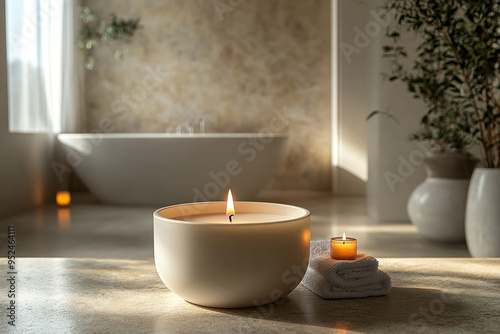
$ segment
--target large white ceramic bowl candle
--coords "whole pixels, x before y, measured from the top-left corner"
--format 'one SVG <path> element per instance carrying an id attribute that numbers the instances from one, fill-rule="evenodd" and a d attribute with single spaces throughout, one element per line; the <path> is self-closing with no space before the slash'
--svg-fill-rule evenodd
<path id="1" fill-rule="evenodd" d="M 226 213 L 226 202 L 205 202 L 170 206 L 154 211 L 154 254 L 157 271 L 164 284 L 174 293 L 192 303 L 209 307 L 234 308 L 257 306 L 279 300 L 291 292 L 302 280 L 308 265 L 310 241 L 310 214 L 308 210 L 289 205 L 253 202 L 235 202 L 236 212 L 230 224 Z"/>

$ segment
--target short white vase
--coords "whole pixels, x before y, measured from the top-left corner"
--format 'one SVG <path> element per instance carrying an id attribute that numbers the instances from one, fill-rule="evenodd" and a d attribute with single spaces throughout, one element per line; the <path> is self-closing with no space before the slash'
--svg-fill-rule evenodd
<path id="1" fill-rule="evenodd" d="M 428 178 L 415 189 L 410 198 L 408 204 L 408 213 L 413 224 L 417 227 L 419 234 L 428 239 L 439 241 L 454 242 L 464 241 L 465 237 L 464 228 L 464 221 L 467 191 L 469 183 L 468 179 Z"/>
<path id="2" fill-rule="evenodd" d="M 446 153 L 431 155 L 424 160 L 428 175 L 427 179 L 414 190 L 409 199 L 407 208 L 410 219 L 417 228 L 420 235 L 430 240 L 449 242 L 463 242 L 465 238 L 465 210 L 470 176 L 477 161 L 466 154 Z"/>
<path id="3" fill-rule="evenodd" d="M 476 168 L 472 176 L 467 200 L 466 217 L 466 240 L 469 251 L 473 257 L 500 257 L 500 169 L 486 168 Z"/>

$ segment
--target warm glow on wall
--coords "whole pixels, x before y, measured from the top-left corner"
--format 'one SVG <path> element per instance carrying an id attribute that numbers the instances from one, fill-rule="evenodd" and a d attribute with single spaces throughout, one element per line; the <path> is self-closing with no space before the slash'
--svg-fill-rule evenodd
<path id="1" fill-rule="evenodd" d="M 62 206 L 68 206 L 71 202 L 71 196 L 69 192 L 67 191 L 58 191 L 56 195 L 56 201 L 57 205 Z"/>

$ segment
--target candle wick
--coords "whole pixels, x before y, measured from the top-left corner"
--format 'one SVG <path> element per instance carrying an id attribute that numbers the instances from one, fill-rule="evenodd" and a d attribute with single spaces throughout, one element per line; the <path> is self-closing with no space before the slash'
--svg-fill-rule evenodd
<path id="1" fill-rule="evenodd" d="M 235 216 L 232 214 L 230 215 L 229 216 L 229 220 L 232 224 L 232 218 Z"/>
<path id="2" fill-rule="evenodd" d="M 343 244 L 345 244 L 345 241 L 343 241 Z"/>

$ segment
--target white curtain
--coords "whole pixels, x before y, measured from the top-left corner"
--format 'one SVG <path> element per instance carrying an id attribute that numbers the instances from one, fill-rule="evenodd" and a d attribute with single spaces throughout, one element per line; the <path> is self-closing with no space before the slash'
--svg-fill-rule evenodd
<path id="1" fill-rule="evenodd" d="M 9 90 L 9 128 L 11 132 L 49 132 L 54 133 L 75 131 L 78 124 L 77 120 L 79 113 L 81 80 L 79 78 L 74 39 L 75 33 L 75 5 L 73 0 L 6 0 L 8 82 Z"/>

